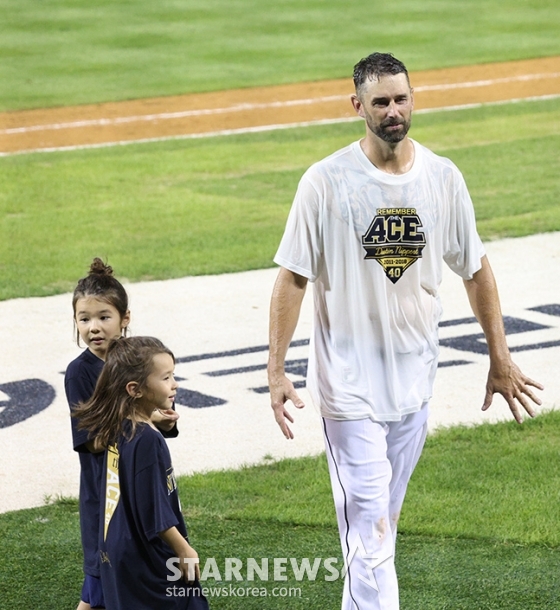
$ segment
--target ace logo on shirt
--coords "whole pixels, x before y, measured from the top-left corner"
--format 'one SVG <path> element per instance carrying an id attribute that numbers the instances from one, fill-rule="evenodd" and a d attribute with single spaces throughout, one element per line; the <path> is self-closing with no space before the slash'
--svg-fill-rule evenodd
<path id="1" fill-rule="evenodd" d="M 415 208 L 387 208 L 377 210 L 377 214 L 373 219 L 367 231 L 362 238 L 362 244 L 366 252 L 365 259 L 375 259 L 383 268 L 387 277 L 392 283 L 396 283 L 413 263 L 422 256 L 422 251 L 426 242 L 424 233 L 420 230 L 422 224 Z"/>

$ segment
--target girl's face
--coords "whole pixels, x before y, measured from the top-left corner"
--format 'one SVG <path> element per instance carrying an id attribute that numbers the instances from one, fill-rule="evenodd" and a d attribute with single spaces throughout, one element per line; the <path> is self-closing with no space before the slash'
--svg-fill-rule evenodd
<path id="1" fill-rule="evenodd" d="M 172 357 L 166 353 L 159 353 L 154 356 L 152 362 L 152 370 L 147 379 L 142 403 L 146 406 L 146 415 L 150 416 L 152 411 L 156 409 L 171 409 L 173 405 L 178 385 L 174 377 L 174 370 L 175 366 Z"/>
<path id="2" fill-rule="evenodd" d="M 116 308 L 107 302 L 92 296 L 77 299 L 75 319 L 80 336 L 91 352 L 104 361 L 108 346 L 112 339 L 120 337 L 123 329 L 128 326 L 130 319 L 129 311 L 122 319 Z"/>

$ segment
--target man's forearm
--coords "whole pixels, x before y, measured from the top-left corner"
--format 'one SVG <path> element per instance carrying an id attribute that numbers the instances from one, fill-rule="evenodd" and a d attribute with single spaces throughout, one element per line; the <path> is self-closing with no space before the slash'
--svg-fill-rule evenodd
<path id="1" fill-rule="evenodd" d="M 296 328 L 307 283 L 307 279 L 283 268 L 281 268 L 273 290 L 270 311 L 269 354 L 268 372 L 269 376 L 282 375 L 284 371 L 284 361 L 292 338 Z"/>
<path id="2" fill-rule="evenodd" d="M 484 333 L 488 346 L 491 361 L 509 358 L 509 350 L 507 346 L 498 292 L 494 276 L 487 258 L 483 256 L 481 269 L 474 274 L 472 279 L 464 281 L 471 307 Z"/>

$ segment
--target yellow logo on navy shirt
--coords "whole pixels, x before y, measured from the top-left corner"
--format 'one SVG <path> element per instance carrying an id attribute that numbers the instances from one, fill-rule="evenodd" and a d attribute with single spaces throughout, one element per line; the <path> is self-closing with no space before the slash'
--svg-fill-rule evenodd
<path id="1" fill-rule="evenodd" d="M 417 260 L 422 257 L 422 251 L 425 246 L 426 241 L 424 233 L 420 229 L 422 224 L 415 208 L 386 208 L 378 210 L 367 231 L 362 238 L 362 244 L 366 252 L 365 259 L 375 259 L 383 268 L 387 277 L 392 283 L 396 283 L 407 269 Z"/>
<path id="2" fill-rule="evenodd" d="M 171 466 L 166 472 L 167 476 L 167 485 L 168 495 L 169 495 L 175 491 L 176 491 L 177 487 L 176 479 L 174 474 L 174 470 Z"/>
<path id="3" fill-rule="evenodd" d="M 109 525 L 120 499 L 119 463 L 119 452 L 116 444 L 108 446 L 107 453 L 107 472 L 106 483 L 105 504 L 104 527 L 104 540 L 106 540 L 107 533 Z"/>

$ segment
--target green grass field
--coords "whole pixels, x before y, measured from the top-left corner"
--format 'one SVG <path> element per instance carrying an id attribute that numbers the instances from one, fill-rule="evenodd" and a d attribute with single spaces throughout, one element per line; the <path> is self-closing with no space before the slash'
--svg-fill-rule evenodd
<path id="1" fill-rule="evenodd" d="M 373 50 L 392 51 L 412 70 L 547 56 L 560 54 L 558 31 L 560 7 L 556 0 L 470 0 L 466 2 L 447 2 L 440 0 L 395 0 L 390 3 L 356 1 L 343 4 L 334 0 L 278 0 L 272 5 L 255 0 L 167 0 L 158 3 L 147 0 L 101 0 L 93 4 L 78 0 L 0 0 L 0 83 L 0 110 L 79 104 L 260 85 L 349 77 L 353 64 Z"/>
<path id="2" fill-rule="evenodd" d="M 550 412 L 520 426 L 514 422 L 442 430 L 428 437 L 424 453 L 411 482 L 402 515 L 396 554 L 403 610 L 552 610 L 560 607 L 560 585 L 557 575 L 560 565 L 560 505 L 557 491 L 560 487 L 560 412 Z M 264 581 L 247 581 L 246 558 L 270 558 L 295 558 L 300 566 L 303 558 L 337 558 L 341 567 L 339 544 L 325 458 L 321 456 L 268 463 L 235 471 L 209 473 L 179 478 L 179 488 L 193 543 L 205 561 L 214 557 L 223 580 L 209 579 L 204 584 L 219 588 L 264 586 L 270 597 L 212 598 L 213 610 L 313 609 L 337 608 L 340 599 L 341 581 L 326 582 L 327 571 L 322 561 L 315 580 L 297 580 L 290 568 L 285 582 Z M 66 499 L 44 507 L 0 515 L 0 554 L 7 559 L 0 568 L 0 598 L 3 607 L 19 610 L 48 606 L 62 610 L 72 610 L 81 586 L 80 547 L 76 500 Z M 242 581 L 226 580 L 225 561 L 229 556 L 243 560 Z M 288 598 L 271 597 L 276 586 L 301 589 L 300 596 Z"/>
<path id="3" fill-rule="evenodd" d="M 279 0 L 274 5 L 248 0 L 85 2 L 81 0 L 0 0 L 0 111 L 77 104 L 350 76 L 355 61 L 374 50 L 392 51 L 413 70 L 560 55 L 560 4 L 554 0 L 471 0 L 464 2 L 400 0 L 390 3 Z M 269 267 L 299 178 L 308 165 L 362 135 L 360 122 L 223 138 L 177 141 L 93 150 L 0 158 L 0 299 L 47 295 L 71 290 L 95 254 L 109 259 L 119 276 L 133 281 Z M 397 558 L 403 610 L 553 610 L 560 608 L 559 459 L 560 416 L 553 412 L 526 423 L 451 429 L 431 436 L 411 483 L 401 521 Z M 485 239 L 560 230 L 558 156 L 560 129 L 560 101 L 550 100 L 415 116 L 412 137 L 456 161 L 466 177 L 476 208 L 480 231 Z M 340 552 L 324 457 L 269 463 L 237 471 L 184 476 L 179 483 L 193 542 L 203 557 L 258 557 L 339 557 Z M 46 607 L 71 610 L 77 605 L 82 576 L 76 499 L 63 499 L 43 507 L 0 515 L 0 607 L 15 610 Z M 315 582 L 288 580 L 286 587 L 301 587 L 301 598 L 213 598 L 212 610 L 323 609 L 339 607 L 341 581 L 325 582 L 323 571 Z"/>
<path id="4" fill-rule="evenodd" d="M 69 152 L 31 154 L 0 158 L 0 259 L 0 299 L 71 291 L 77 278 L 83 276 L 93 255 L 108 258 L 120 277 L 133 281 L 232 272 L 271 266 L 298 180 L 311 163 L 362 136 L 363 126 L 360 122 L 227 137 L 173 141 Z M 560 99 L 416 115 L 411 135 L 437 152 L 454 159 L 464 173 L 474 201 L 482 237 L 486 239 L 560 230 L 560 177 L 557 160 L 560 137 Z"/>

